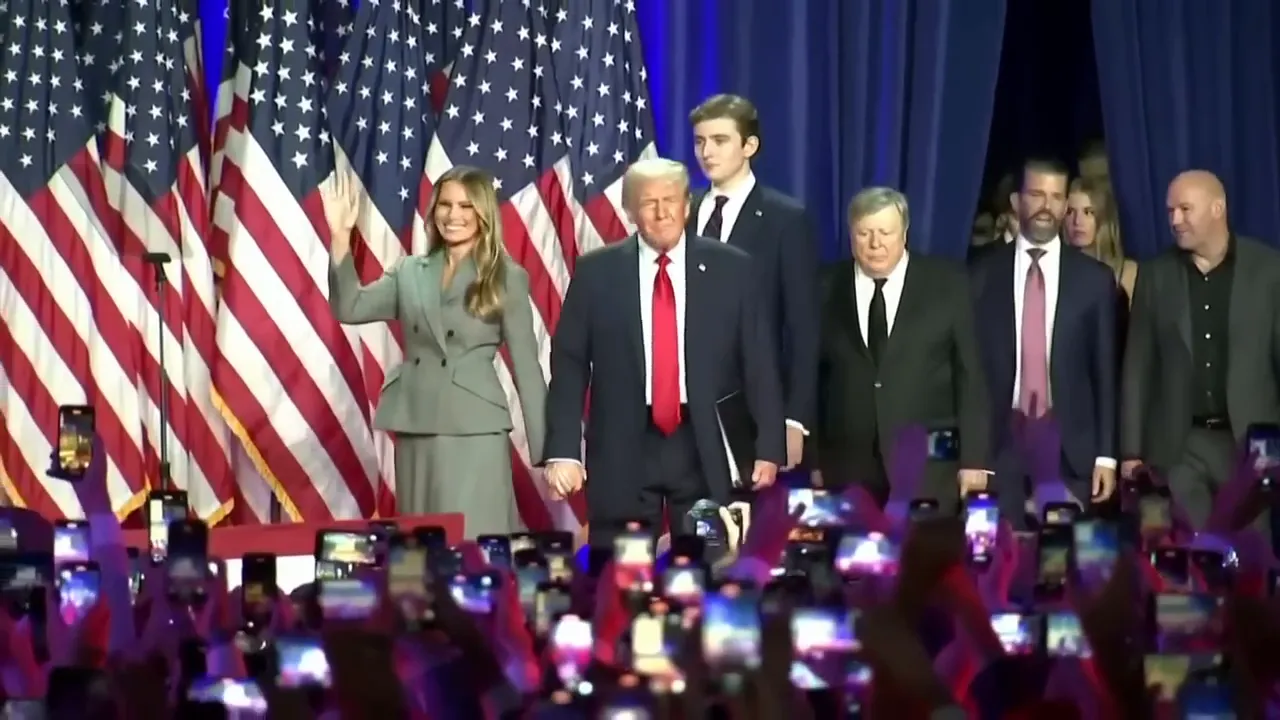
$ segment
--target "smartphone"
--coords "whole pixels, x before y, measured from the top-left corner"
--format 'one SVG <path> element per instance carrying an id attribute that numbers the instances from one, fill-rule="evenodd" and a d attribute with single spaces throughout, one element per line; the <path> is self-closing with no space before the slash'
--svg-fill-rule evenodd
<path id="1" fill-rule="evenodd" d="M 322 530 L 317 532 L 315 545 L 316 575 L 317 580 L 338 579 L 348 577 L 355 566 L 374 566 L 377 561 L 378 534 L 368 530 L 347 531 L 339 530 Z"/>
<path id="2" fill-rule="evenodd" d="M 1153 597 L 1156 647 L 1163 653 L 1192 653 L 1215 652 L 1220 649 L 1224 624 L 1224 601 L 1221 597 L 1205 594 L 1191 594 L 1160 592 Z"/>
<path id="3" fill-rule="evenodd" d="M 1176 702 L 1179 698 L 1179 693 L 1186 685 L 1206 681 L 1219 681 L 1224 673 L 1223 655 L 1216 653 L 1175 653 L 1173 654 L 1149 654 L 1144 657 L 1143 667 L 1145 688 L 1158 690 L 1159 699 L 1164 702 Z M 1191 715 L 1185 717 L 1201 717 Z"/>
<path id="4" fill-rule="evenodd" d="M 91 545 L 90 526 L 87 521 L 75 520 L 61 520 L 55 523 L 53 539 L 53 555 L 55 566 L 84 563 L 90 561 Z"/>
<path id="5" fill-rule="evenodd" d="M 571 583 L 573 579 L 575 562 L 572 549 L 556 547 L 543 550 L 544 557 L 546 561 L 551 580 L 556 582 Z"/>
<path id="6" fill-rule="evenodd" d="M 186 519 L 188 515 L 188 502 L 187 493 L 180 491 L 160 491 L 148 493 L 147 503 L 148 535 L 152 562 L 162 562 L 167 555 L 169 525 L 173 522 Z"/>
<path id="7" fill-rule="evenodd" d="M 510 570 L 512 566 L 512 548 L 510 538 L 504 535 L 489 534 L 477 536 L 477 543 L 489 566 Z"/>
<path id="8" fill-rule="evenodd" d="M 129 569 L 129 587 L 131 599 L 135 601 L 140 593 L 145 570 L 141 551 L 135 547 L 128 547 L 126 550 Z"/>
<path id="9" fill-rule="evenodd" d="M 681 605 L 699 606 L 705 593 L 706 577 L 706 570 L 700 565 L 692 563 L 684 558 L 676 558 L 685 562 L 673 562 L 668 565 L 663 574 L 662 591 L 662 596 Z"/>
<path id="10" fill-rule="evenodd" d="M 636 615 L 631 624 L 631 667 L 636 673 L 661 680 L 663 685 L 667 685 L 682 678 L 683 674 L 673 659 L 678 651 L 675 641 L 678 633 L 668 632 L 673 618 L 665 614 L 650 612 L 643 612 Z"/>
<path id="11" fill-rule="evenodd" d="M 1120 549 L 1120 532 L 1116 524 L 1094 519 L 1080 519 L 1072 525 L 1074 562 L 1077 572 L 1086 577 L 1104 580 L 1109 577 L 1118 560 Z"/>
<path id="12" fill-rule="evenodd" d="M 1140 536 L 1145 539 L 1158 538 L 1166 536 L 1172 531 L 1172 500 L 1167 487 L 1155 486 L 1142 493 L 1138 499 L 1138 512 Z"/>
<path id="13" fill-rule="evenodd" d="M 544 531 L 536 534 L 535 539 L 538 547 L 544 554 L 550 551 L 566 551 L 572 554 L 574 547 L 574 537 L 573 533 L 566 531 Z"/>
<path id="14" fill-rule="evenodd" d="M 908 516 L 909 520 L 916 522 L 932 519 L 939 516 L 940 507 L 937 501 L 931 498 L 917 498 L 909 503 Z"/>
<path id="15" fill-rule="evenodd" d="M 758 607 L 759 593 L 748 586 L 736 583 L 724 583 L 714 592 L 707 594 L 703 606 L 702 643 L 705 660 L 713 671 L 722 674 L 758 668 L 761 660 L 761 628 Z"/>
<path id="16" fill-rule="evenodd" d="M 277 560 L 275 555 L 270 553 L 248 553 L 242 557 L 241 574 L 241 593 L 242 615 L 248 628 L 256 630 L 264 627 L 270 622 L 277 589 Z"/>
<path id="17" fill-rule="evenodd" d="M 460 548 L 451 546 L 446 546 L 428 552 L 429 569 L 434 576 L 443 578 L 462 573 L 464 569 L 464 560 Z"/>
<path id="18" fill-rule="evenodd" d="M 1230 684 L 1216 674 L 1204 674 L 1185 681 L 1177 694 L 1177 704 L 1185 718 L 1203 718 L 1213 720 L 1224 720 L 1237 718 L 1236 705 Z"/>
<path id="19" fill-rule="evenodd" d="M 1048 613 L 1045 617 L 1045 640 L 1046 654 L 1052 657 L 1069 657 L 1086 658 L 1092 655 L 1079 618 L 1074 612 L 1056 611 Z"/>
<path id="20" fill-rule="evenodd" d="M 513 533 L 508 536 L 508 543 L 513 557 L 517 553 L 529 550 L 538 550 L 539 546 L 536 536 L 532 533 Z"/>
<path id="21" fill-rule="evenodd" d="M 267 701 L 260 686 L 253 680 L 209 676 L 205 675 L 192 680 L 187 692 L 186 699 L 192 702 L 219 705 L 225 709 L 228 717 L 251 716 L 264 716 L 268 709 Z"/>
<path id="22" fill-rule="evenodd" d="M 1042 519 L 1044 525 L 1063 526 L 1077 522 L 1082 512 L 1081 508 L 1076 504 L 1071 502 L 1055 502 L 1044 505 Z"/>
<path id="23" fill-rule="evenodd" d="M 1031 655 L 1038 651 L 1041 645 L 1041 618 L 1035 615 L 1011 612 L 1000 612 L 990 615 L 991 626 L 1008 655 Z"/>
<path id="24" fill-rule="evenodd" d="M 371 579 L 350 577 L 339 579 L 321 580 L 317 582 L 316 600 L 321 617 L 327 620 L 363 620 L 371 616 L 379 602 L 378 591 Z"/>
<path id="25" fill-rule="evenodd" d="M 332 681 L 332 676 L 330 667 L 321 638 L 313 636 L 287 635 L 276 639 L 275 645 L 278 657 L 278 686 L 282 688 L 330 688 Z"/>
<path id="26" fill-rule="evenodd" d="M 567 585 L 556 583 L 544 582 L 537 585 L 534 596 L 532 619 L 535 632 L 539 637 L 546 637 L 560 617 L 569 613 L 572 607 L 572 598 L 570 589 Z"/>
<path id="27" fill-rule="evenodd" d="M 971 563 L 981 566 L 988 565 L 992 560 L 997 540 L 1000 515 L 996 498 L 993 494 L 986 492 L 977 492 L 968 494 L 965 504 L 965 533 Z"/>
<path id="28" fill-rule="evenodd" d="M 10 520 L 5 518 L 0 518 L 0 552 L 16 552 L 18 549 L 18 542 L 19 540 L 17 531 L 13 526 Z"/>
<path id="29" fill-rule="evenodd" d="M 616 584 L 620 591 L 630 593 L 648 593 L 653 591 L 655 557 L 654 550 L 654 539 L 652 533 L 646 530 L 635 530 L 621 533 L 614 540 L 614 561 Z"/>
<path id="30" fill-rule="evenodd" d="M 19 616 L 30 614 L 38 615 L 43 611 L 46 585 L 54 578 L 51 554 L 27 554 L 0 558 L 0 590 L 3 594 L 6 606 L 12 615 Z"/>
<path id="31" fill-rule="evenodd" d="M 887 535 L 873 531 L 864 533 L 849 531 L 842 536 L 837 547 L 834 561 L 837 572 L 842 576 L 848 578 L 871 576 L 891 576 L 897 573 L 900 556 L 899 547 Z"/>
<path id="32" fill-rule="evenodd" d="M 594 646 L 594 635 L 592 626 L 589 622 L 574 614 L 565 614 L 556 621 L 550 636 L 548 648 L 559 679 L 563 686 L 570 690 L 576 690 L 581 687 L 584 676 L 591 662 Z"/>
<path id="33" fill-rule="evenodd" d="M 58 454 L 58 468 L 62 474 L 72 479 L 82 478 L 90 466 L 93 459 L 93 439 L 95 431 L 95 415 L 93 407 L 85 405 L 64 405 L 59 407 Z"/>
<path id="34" fill-rule="evenodd" d="M 1216 550 L 1200 549 L 1188 549 L 1188 560 L 1190 568 L 1194 571 L 1191 578 L 1192 589 L 1199 592 L 1223 593 L 1229 590 L 1231 584 L 1232 574 L 1224 553 Z"/>
<path id="35" fill-rule="evenodd" d="M 449 582 L 449 588 L 451 596 L 457 605 L 466 612 L 480 614 L 485 614 L 493 612 L 496 592 L 500 584 L 501 576 L 495 572 L 480 573 L 455 575 Z"/>
<path id="36" fill-rule="evenodd" d="M 928 432 L 928 459 L 932 461 L 949 462 L 957 462 L 959 458 L 959 449 L 958 428 L 946 428 Z"/>
<path id="37" fill-rule="evenodd" d="M 412 536 L 399 535 L 392 538 L 389 543 L 387 565 L 387 591 L 390 599 L 398 609 L 401 619 L 411 628 L 423 621 L 431 620 L 428 589 L 428 571 L 429 553 L 427 548 L 417 543 Z"/>
<path id="38" fill-rule="evenodd" d="M 173 601 L 193 606 L 206 597 L 206 583 L 209 577 L 208 538 L 208 527 L 200 520 L 180 520 L 170 524 L 167 534 L 168 546 L 166 562 L 168 577 L 168 594 Z"/>
<path id="39" fill-rule="evenodd" d="M 1074 542 L 1074 537 L 1070 526 L 1056 525 L 1046 525 L 1038 532 L 1038 568 L 1037 583 L 1039 587 L 1046 589 L 1060 589 L 1065 587 L 1071 565 L 1070 557 Z"/>
<path id="40" fill-rule="evenodd" d="M 860 650 L 855 628 L 857 612 L 844 607 L 828 606 L 796 607 L 792 612 L 791 631 L 793 643 L 793 657 L 791 676 L 794 685 L 803 690 L 827 689 L 830 673 L 828 664 L 833 656 L 843 656 Z"/>
<path id="41" fill-rule="evenodd" d="M 1150 555 L 1150 563 L 1163 584 L 1163 590 L 1170 591 L 1188 591 L 1192 589 L 1189 552 L 1186 548 L 1174 547 L 1165 547 L 1152 551 Z"/>
<path id="42" fill-rule="evenodd" d="M 1259 488 L 1270 491 L 1276 482 L 1277 474 L 1280 469 L 1280 425 L 1272 423 L 1255 423 L 1249 425 L 1246 431 L 1246 444 L 1254 465 L 1254 469 L 1258 476 Z"/>
<path id="43" fill-rule="evenodd" d="M 442 526 L 434 525 L 428 525 L 426 526 L 420 526 L 412 529 L 411 534 L 417 539 L 418 543 L 427 548 L 429 552 L 434 552 L 448 547 L 447 533 Z"/>
<path id="44" fill-rule="evenodd" d="M 513 560 L 515 577 L 521 604 L 527 616 L 533 614 L 537 590 L 540 585 L 550 582 L 550 575 L 548 566 L 545 560 L 536 549 L 530 548 L 515 553 Z"/>
<path id="45" fill-rule="evenodd" d="M 804 509 L 797 524 L 801 526 L 826 528 L 843 526 L 852 509 L 851 501 L 841 495 L 830 494 L 827 490 L 818 488 L 791 488 L 788 492 L 788 513 L 795 514 L 803 505 Z"/>
<path id="46" fill-rule="evenodd" d="M 62 565 L 58 571 L 57 590 L 60 616 L 65 625 L 72 626 L 81 621 L 99 600 L 101 585 L 100 572 L 97 563 L 87 563 Z"/>

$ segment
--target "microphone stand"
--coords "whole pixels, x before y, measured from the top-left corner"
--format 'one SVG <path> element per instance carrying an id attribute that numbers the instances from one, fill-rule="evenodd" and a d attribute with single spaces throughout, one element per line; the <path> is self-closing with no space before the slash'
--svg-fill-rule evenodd
<path id="1" fill-rule="evenodd" d="M 160 398 L 159 403 L 160 425 L 159 453 L 160 457 L 159 471 L 161 490 L 168 493 L 172 488 L 171 467 L 169 457 L 168 437 L 169 433 L 169 408 L 168 395 L 170 391 L 170 384 L 165 357 L 165 305 L 164 290 L 167 280 L 164 266 L 171 261 L 171 255 L 163 252 L 145 252 L 142 260 L 153 267 L 157 299 L 158 325 L 157 335 L 159 346 L 158 360 L 160 367 Z"/>

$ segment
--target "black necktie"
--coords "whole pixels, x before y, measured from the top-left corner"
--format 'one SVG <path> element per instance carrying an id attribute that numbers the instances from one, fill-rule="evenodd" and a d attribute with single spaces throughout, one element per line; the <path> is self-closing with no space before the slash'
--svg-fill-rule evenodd
<path id="1" fill-rule="evenodd" d="M 888 327 L 886 307 L 883 290 L 887 279 L 874 279 L 875 288 L 869 307 L 867 340 L 868 348 L 874 361 L 879 365 L 888 337 Z"/>
<path id="2" fill-rule="evenodd" d="M 714 208 L 701 234 L 703 236 L 711 239 L 720 240 L 723 227 L 723 210 L 729 199 L 726 195 L 714 196 Z"/>

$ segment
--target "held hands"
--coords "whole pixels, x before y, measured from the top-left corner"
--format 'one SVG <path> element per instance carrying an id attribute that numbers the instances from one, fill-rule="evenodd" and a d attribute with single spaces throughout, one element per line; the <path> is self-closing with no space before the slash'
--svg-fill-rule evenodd
<path id="1" fill-rule="evenodd" d="M 957 472 L 957 479 L 961 496 L 974 492 L 986 491 L 988 483 L 988 474 L 985 470 L 967 469 L 962 469 Z"/>
<path id="2" fill-rule="evenodd" d="M 769 487 L 775 482 L 778 470 L 778 466 L 774 463 L 763 460 L 757 460 L 754 464 L 751 479 L 753 489 L 760 490 Z"/>
<path id="3" fill-rule="evenodd" d="M 331 254 L 335 261 L 344 258 L 350 249 L 351 235 L 359 216 L 359 195 L 353 173 L 343 164 L 338 164 L 332 178 L 321 186 L 321 191 L 325 216 L 331 235 Z"/>
<path id="4" fill-rule="evenodd" d="M 1112 496 L 1117 486 L 1117 469 L 1096 464 L 1092 476 L 1092 502 L 1097 503 L 1104 502 Z"/>
<path id="5" fill-rule="evenodd" d="M 548 486 L 554 499 L 562 500 L 579 491 L 584 483 L 586 478 L 585 467 L 579 463 L 571 461 L 553 461 L 547 464 L 545 475 Z"/>
<path id="6" fill-rule="evenodd" d="M 782 469 L 788 471 L 799 465 L 802 460 L 805 435 L 801 429 L 788 424 L 786 428 L 786 465 Z"/>

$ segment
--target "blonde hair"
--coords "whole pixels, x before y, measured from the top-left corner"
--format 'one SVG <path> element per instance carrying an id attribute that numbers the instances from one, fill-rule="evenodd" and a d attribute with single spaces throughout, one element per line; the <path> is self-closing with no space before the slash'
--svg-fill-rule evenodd
<path id="1" fill-rule="evenodd" d="M 690 188 L 690 176 L 685 165 L 677 161 L 665 158 L 656 157 L 639 160 L 628 167 L 622 179 L 622 199 L 625 208 L 631 208 L 632 196 L 636 188 L 649 182 L 660 181 L 679 182 L 687 195 Z"/>
<path id="2" fill-rule="evenodd" d="M 903 230 L 909 229 L 910 219 L 909 203 L 905 194 L 893 188 L 877 186 L 866 188 L 858 192 L 851 200 L 847 209 L 847 220 L 851 229 L 861 219 L 880 212 L 891 207 L 895 209 L 901 218 Z"/>
<path id="3" fill-rule="evenodd" d="M 435 220 L 435 213 L 442 190 L 448 183 L 456 183 L 461 186 L 475 209 L 479 226 L 479 236 L 470 253 L 476 267 L 477 277 L 466 289 L 465 303 L 468 314 L 486 321 L 497 321 L 503 313 L 506 256 L 498 200 L 492 177 L 483 170 L 470 166 L 458 165 L 447 171 L 436 181 L 428 207 L 426 227 L 428 254 L 440 253 L 445 247 Z"/>
<path id="4" fill-rule="evenodd" d="M 1081 248 L 1082 251 L 1109 266 L 1118 274 L 1122 269 L 1125 259 L 1116 207 L 1110 186 L 1105 182 L 1083 177 L 1075 179 L 1069 186 L 1068 195 L 1079 193 L 1086 195 L 1089 199 L 1095 219 L 1096 228 L 1094 241 L 1090 246 Z"/>

